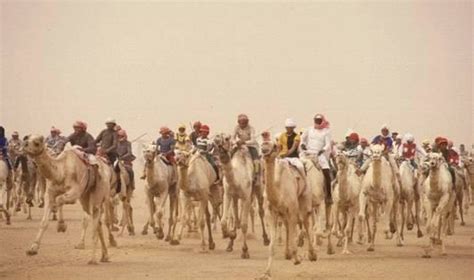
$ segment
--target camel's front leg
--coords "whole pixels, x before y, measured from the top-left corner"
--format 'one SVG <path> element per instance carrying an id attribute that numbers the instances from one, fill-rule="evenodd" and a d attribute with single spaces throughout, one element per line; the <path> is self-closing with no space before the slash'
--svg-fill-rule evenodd
<path id="1" fill-rule="evenodd" d="M 269 211 L 270 215 L 270 229 L 271 227 L 270 235 L 269 254 L 267 264 L 267 266 L 264 273 L 261 277 L 257 278 L 260 280 L 264 280 L 271 279 L 271 269 L 273 261 L 275 250 L 275 243 L 277 238 L 278 218 L 278 217 L 275 212 Z"/>
<path id="2" fill-rule="evenodd" d="M 54 196 L 50 193 L 49 192 L 46 201 L 42 220 L 40 224 L 40 228 L 35 240 L 31 246 L 29 250 L 27 250 L 27 255 L 36 255 L 38 252 L 42 238 L 44 233 L 48 227 L 49 221 L 49 216 L 51 212 L 52 205 L 51 205 L 53 200 L 54 202 Z"/>
<path id="3" fill-rule="evenodd" d="M 169 196 L 169 214 L 168 231 L 167 235 L 165 239 L 166 242 L 170 242 L 173 238 L 175 234 L 176 225 L 177 221 L 178 201 L 178 189 L 176 186 L 172 186 L 171 189 Z"/>
<path id="4" fill-rule="evenodd" d="M 257 195 L 258 211 L 261 223 L 262 229 L 262 235 L 264 246 L 268 246 L 270 242 L 266 229 L 265 220 L 264 221 L 265 214 L 264 203 L 264 199 L 263 195 L 259 194 Z"/>
<path id="5" fill-rule="evenodd" d="M 86 233 L 88 226 L 88 222 L 90 218 L 88 214 L 85 212 L 83 213 L 82 222 L 81 235 L 79 243 L 75 246 L 75 249 L 85 249 L 85 239 Z"/>
<path id="6" fill-rule="evenodd" d="M 64 220 L 63 211 L 63 207 L 59 207 L 58 210 L 58 219 L 57 228 L 57 232 L 66 232 L 67 226 Z"/>
<path id="7" fill-rule="evenodd" d="M 164 237 L 164 233 L 163 226 L 164 228 L 163 221 L 164 209 L 166 201 L 169 195 L 168 196 L 168 191 L 162 195 L 158 198 L 157 205 L 158 203 L 158 208 L 155 214 L 156 214 L 156 219 L 158 227 L 156 233 L 155 231 L 156 237 L 161 241 Z M 170 213 L 170 216 L 174 214 Z"/>
<path id="8" fill-rule="evenodd" d="M 298 256 L 297 245 L 297 241 L 296 237 L 297 231 L 297 215 L 292 216 L 294 217 L 290 217 L 290 221 L 288 223 L 288 239 L 290 255 L 292 256 L 293 261 L 294 265 L 297 265 L 301 263 L 301 259 L 299 255 Z"/>
<path id="9" fill-rule="evenodd" d="M 242 215 L 241 217 L 242 221 L 241 228 L 242 232 L 243 244 L 241 258 L 246 259 L 250 257 L 248 252 L 247 239 L 248 222 L 248 218 L 251 206 L 251 200 L 252 199 L 248 198 L 244 201 L 242 201 Z"/>
<path id="10" fill-rule="evenodd" d="M 372 212 L 369 216 L 368 223 L 368 230 L 370 237 L 370 244 L 367 250 L 368 251 L 370 252 L 375 250 L 375 240 L 377 225 L 378 205 L 375 203 L 373 203 L 372 206 Z M 372 220 L 372 229 L 370 229 L 370 219 L 373 219 Z"/>
<path id="11" fill-rule="evenodd" d="M 420 228 L 420 215 L 421 209 L 420 209 L 421 204 L 421 200 L 418 196 L 416 199 L 415 197 L 415 221 L 417 228 L 417 237 L 419 238 L 423 237 L 423 234 Z"/>
<path id="12" fill-rule="evenodd" d="M 199 227 L 201 239 L 201 251 L 203 252 L 207 252 L 207 250 L 205 238 L 205 234 L 204 230 L 206 221 L 205 220 L 205 208 L 207 205 L 207 201 L 201 201 L 200 204 L 198 216 L 199 216 L 198 219 Z"/>
<path id="13" fill-rule="evenodd" d="M 204 208 L 204 212 L 206 220 L 206 224 L 208 231 L 208 236 L 209 248 L 210 250 L 214 250 L 215 248 L 215 243 L 213 240 L 212 234 L 211 219 L 209 208 L 209 203 L 206 202 L 205 204 L 206 204 Z"/>
<path id="14" fill-rule="evenodd" d="M 90 211 L 92 219 L 92 255 L 89 264 L 97 264 L 96 252 L 98 239 L 99 239 L 99 229 L 98 229 L 100 221 L 100 208 L 96 206 L 90 206 L 91 210 Z"/>
<path id="15" fill-rule="evenodd" d="M 80 197 L 83 192 L 84 188 L 82 187 L 78 184 L 74 184 L 70 186 L 69 190 L 65 193 L 56 197 L 55 201 L 57 206 L 60 207 L 65 204 L 73 204 L 76 200 L 80 198 Z"/>
<path id="16" fill-rule="evenodd" d="M 149 217 L 147 222 L 144 226 L 142 231 L 142 235 L 144 235 L 148 234 L 148 226 L 152 227 L 153 230 L 156 231 L 155 228 L 154 214 L 155 212 L 155 204 L 153 195 L 149 192 L 151 191 L 146 191 L 146 196 L 147 204 L 149 212 Z"/>
<path id="17" fill-rule="evenodd" d="M 221 221 L 221 225 L 223 238 L 225 238 L 229 237 L 229 233 L 228 226 L 229 215 L 231 203 L 231 197 L 227 192 L 224 194 L 223 209 L 223 217 Z"/>
<path id="18" fill-rule="evenodd" d="M 317 254 L 314 248 L 314 235 L 312 234 L 313 228 L 312 214 L 305 211 L 302 211 L 301 215 L 303 218 L 303 225 L 305 233 L 307 237 L 308 245 L 308 259 L 311 261 L 316 261 L 317 259 Z"/>

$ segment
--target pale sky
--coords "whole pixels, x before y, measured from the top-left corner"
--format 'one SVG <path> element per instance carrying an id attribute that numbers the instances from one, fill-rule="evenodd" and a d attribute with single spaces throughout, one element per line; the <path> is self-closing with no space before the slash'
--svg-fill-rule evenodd
<path id="1" fill-rule="evenodd" d="M 22 133 L 48 133 L 51 124 L 61 128 L 64 134 L 71 133 L 73 120 L 82 119 L 89 124 L 89 131 L 95 136 L 104 126 L 104 120 L 110 116 L 116 118 L 132 139 L 147 131 L 150 140 L 157 137 L 159 126 L 167 125 L 174 129 L 179 124 L 199 120 L 211 126 L 211 133 L 232 131 L 239 113 L 247 112 L 258 132 L 270 128 L 273 132 L 282 131 L 285 119 L 292 116 L 300 127 L 311 126 L 314 113 L 323 113 L 331 123 L 335 140 L 341 140 L 349 127 L 370 138 L 378 133 L 381 125 L 386 123 L 394 130 L 413 133 L 418 141 L 442 134 L 458 143 L 474 143 L 473 122 L 473 4 L 469 1 L 373 2 L 253 3 L 219 3 L 97 2 L 71 1 L 33 2 L 1 1 L 1 54 L 0 125 L 5 126 L 9 135 L 14 129 Z"/>

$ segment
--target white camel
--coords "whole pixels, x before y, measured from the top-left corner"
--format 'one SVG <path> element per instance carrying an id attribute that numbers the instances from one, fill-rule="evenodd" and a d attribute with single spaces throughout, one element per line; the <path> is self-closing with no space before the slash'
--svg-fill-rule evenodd
<path id="1" fill-rule="evenodd" d="M 9 191 L 8 180 L 9 180 L 8 176 L 9 172 L 7 164 L 1 157 L 0 159 L 0 213 L 3 213 L 5 216 L 7 225 L 10 225 L 11 221 L 10 220 L 11 213 L 10 215 L 9 207 L 8 202 L 9 204 Z"/>
<path id="2" fill-rule="evenodd" d="M 317 261 L 317 254 L 313 247 L 313 235 L 310 233 L 312 229 L 312 221 L 311 217 L 312 207 L 312 197 L 311 189 L 307 184 L 305 179 L 299 171 L 293 167 L 285 160 L 278 159 L 278 149 L 276 144 L 270 141 L 266 140 L 261 144 L 261 149 L 263 157 L 265 173 L 265 183 L 271 229 L 268 264 L 264 273 L 259 279 L 267 279 L 271 278 L 271 269 L 273 261 L 277 235 L 278 219 L 280 218 L 285 226 L 286 230 L 286 244 L 285 255 L 287 259 L 292 259 L 295 265 L 300 263 L 301 259 L 297 251 L 297 223 L 302 222 L 305 234 L 308 239 L 308 257 L 310 261 Z"/>
<path id="3" fill-rule="evenodd" d="M 243 244 L 241 258 L 249 258 L 247 242 L 248 221 L 253 195 L 253 183 L 254 165 L 249 152 L 245 146 L 233 146 L 231 142 L 231 136 L 220 135 L 214 139 L 218 150 L 219 159 L 222 167 L 224 192 L 223 218 L 221 222 L 222 231 L 224 238 L 229 237 L 230 241 L 227 248 L 229 252 L 233 250 L 233 244 L 236 237 L 236 229 L 240 226 L 242 232 Z M 266 232 L 262 212 L 260 212 L 263 229 L 263 234 L 264 242 L 269 242 Z M 231 206 L 233 206 L 233 216 L 235 220 L 229 232 L 228 224 L 231 213 Z M 239 211 L 239 201 L 241 206 L 241 211 Z"/>
<path id="4" fill-rule="evenodd" d="M 430 169 L 428 177 L 424 182 L 423 206 L 427 217 L 426 236 L 428 243 L 423 256 L 425 258 L 430 258 L 433 250 L 435 242 L 439 241 L 441 244 L 441 254 L 446 256 L 445 242 L 450 219 L 453 220 L 454 212 L 455 194 L 450 173 L 442 155 L 435 153 L 428 154 L 428 158 Z"/>
<path id="5" fill-rule="evenodd" d="M 336 156 L 337 173 L 336 178 L 337 182 L 335 185 L 333 196 L 334 204 L 333 213 L 333 232 L 338 232 L 339 225 L 342 232 L 337 234 L 341 235 L 340 242 L 343 242 L 343 247 L 342 254 L 350 254 L 348 247 L 349 240 L 351 237 L 351 232 L 355 222 L 359 209 L 359 197 L 361 186 L 361 179 L 356 173 L 357 167 L 355 163 L 347 158 L 343 151 L 339 151 Z M 363 237 L 362 228 L 363 223 L 359 223 L 358 229 L 359 235 L 359 241 L 361 242 Z M 342 214 L 342 221 L 339 219 Z"/>
<path id="6" fill-rule="evenodd" d="M 159 240 L 165 238 L 163 229 L 164 227 L 163 221 L 164 209 L 166 201 L 169 195 L 169 215 L 168 232 L 165 241 L 170 242 L 174 239 L 174 235 L 177 221 L 178 201 L 177 174 L 175 167 L 164 162 L 164 160 L 161 156 L 157 156 L 156 146 L 152 145 L 146 146 L 143 152 L 146 163 L 145 169 L 146 179 L 145 191 L 149 212 L 149 217 L 147 223 L 143 226 L 142 234 L 145 235 L 148 233 L 148 226 L 152 227 L 154 233 Z"/>
<path id="7" fill-rule="evenodd" d="M 403 243 L 404 239 L 404 229 L 406 224 L 407 230 L 412 230 L 415 223 L 417 227 L 417 237 L 420 238 L 423 236 L 422 232 L 420 228 L 420 219 L 419 215 L 420 211 L 420 204 L 421 202 L 416 171 L 411 165 L 410 161 L 405 160 L 400 164 L 399 171 L 401 179 L 400 200 L 401 207 L 400 210 L 401 219 L 401 223 L 400 236 Z M 413 205 L 415 208 L 415 214 L 413 214 Z"/>
<path id="8" fill-rule="evenodd" d="M 49 181 L 45 208 L 39 231 L 35 240 L 27 252 L 28 255 L 37 255 L 43 235 L 48 226 L 49 222 L 48 218 L 52 208 L 72 203 L 79 199 L 83 209 L 88 215 L 92 216 L 93 230 L 93 245 L 92 256 L 88 264 L 96 264 L 96 250 L 98 238 L 100 240 L 102 251 L 101 261 L 106 262 L 109 260 L 107 248 L 104 239 L 101 223 L 101 219 L 104 202 L 109 198 L 110 186 L 109 178 L 102 175 L 106 174 L 108 166 L 100 162 L 98 163 L 98 174 L 94 181 L 92 178 L 92 169 L 97 167 L 89 167 L 73 149 L 66 149 L 58 158 L 53 158 L 47 153 L 43 136 L 31 135 L 23 142 L 23 148 L 26 153 L 31 156 L 37 165 L 39 170 Z M 63 219 L 61 208 L 59 212 L 58 231 L 63 232 L 66 230 L 66 225 Z"/>
<path id="9" fill-rule="evenodd" d="M 193 154 L 181 150 L 177 155 L 178 171 L 178 185 L 180 190 L 179 211 L 179 215 L 177 227 L 177 235 L 174 236 L 171 244 L 179 244 L 182 236 L 183 230 L 189 219 L 188 214 L 190 213 L 189 209 L 195 201 L 199 203 L 198 221 L 199 225 L 201 240 L 201 249 L 203 252 L 207 251 L 204 231 L 206 226 L 208 230 L 208 247 L 211 251 L 215 249 L 215 243 L 213 239 L 209 206 L 211 186 L 215 183 L 217 176 L 213 168 L 204 155 L 197 151 Z"/>
<path id="10" fill-rule="evenodd" d="M 397 246 L 402 246 L 401 239 L 396 224 L 396 218 L 394 214 L 394 204 L 398 202 L 395 197 L 395 178 L 389 163 L 383 155 L 384 150 L 384 146 L 376 144 L 371 146 L 372 156 L 370 165 L 362 181 L 361 191 L 359 197 L 359 221 L 363 223 L 368 213 L 368 219 L 367 223 L 368 229 L 368 240 L 370 244 L 367 251 L 375 251 L 375 240 L 379 210 L 383 210 L 382 211 L 386 225 L 384 231 L 386 239 L 390 239 L 395 232 L 397 236 Z M 372 225 L 370 222 L 372 219 Z"/>

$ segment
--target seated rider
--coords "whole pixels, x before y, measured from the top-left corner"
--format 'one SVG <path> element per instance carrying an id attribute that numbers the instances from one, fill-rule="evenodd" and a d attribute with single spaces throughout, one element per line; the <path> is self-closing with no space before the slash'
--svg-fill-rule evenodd
<path id="1" fill-rule="evenodd" d="M 70 142 L 72 146 L 76 146 L 75 147 L 89 155 L 93 155 L 96 154 L 97 148 L 94 139 L 91 134 L 87 133 L 87 124 L 82 121 L 76 121 L 73 125 L 74 133 L 73 133 L 67 137 L 66 142 Z"/>
<path id="2" fill-rule="evenodd" d="M 161 137 L 158 138 L 156 142 L 156 148 L 158 153 L 165 157 L 165 158 L 171 165 L 175 164 L 174 149 L 175 149 L 176 141 L 172 136 L 171 134 L 171 130 L 167 127 L 165 126 L 160 128 L 160 131 Z"/>
<path id="3" fill-rule="evenodd" d="M 296 124 L 293 119 L 290 118 L 285 120 L 285 127 L 286 131 L 280 134 L 278 139 L 279 157 L 281 158 L 285 158 L 289 161 L 291 165 L 295 166 L 302 177 L 304 178 L 306 174 L 305 169 L 303 163 L 299 160 L 299 156 L 298 149 L 301 142 L 301 136 L 295 132 Z"/>
<path id="4" fill-rule="evenodd" d="M 361 156 L 360 156 L 358 165 L 359 167 L 363 165 L 370 157 L 371 156 L 371 152 L 369 144 L 367 139 L 365 138 L 361 138 L 360 140 L 360 144 L 358 147 L 361 153 Z"/>
<path id="5" fill-rule="evenodd" d="M 6 164 L 8 169 L 7 188 L 7 189 L 11 189 L 12 185 L 12 165 L 9 158 L 8 153 L 8 141 L 6 137 L 5 136 L 5 131 L 4 127 L 0 126 L 0 160 L 4 160 Z"/>
<path id="6" fill-rule="evenodd" d="M 343 151 L 344 153 L 349 159 L 350 160 L 355 163 L 359 166 L 360 160 L 362 156 L 362 151 L 359 147 L 359 135 L 355 132 L 351 132 L 349 136 L 345 138 L 347 139 L 346 140 L 343 145 Z"/>
<path id="7" fill-rule="evenodd" d="M 217 165 L 212 154 L 212 152 L 214 148 L 214 144 L 208 137 L 210 130 L 209 126 L 205 125 L 201 125 L 200 130 L 200 135 L 196 140 L 196 145 L 195 149 L 205 156 L 213 168 L 216 173 L 216 180 L 219 180 L 219 170 Z"/>
<path id="8" fill-rule="evenodd" d="M 426 157 L 427 153 L 422 149 L 416 145 L 415 140 L 412 134 L 408 133 L 404 135 L 404 142 L 401 147 L 403 148 L 399 149 L 398 156 L 401 160 L 408 160 L 415 170 L 419 167 L 418 166 L 416 162 L 417 157 L 421 156 L 422 158 Z"/>
<path id="9" fill-rule="evenodd" d="M 441 137 L 437 137 L 435 140 L 436 148 L 432 151 L 434 152 L 441 153 L 445 160 L 448 165 L 448 169 L 452 177 L 453 187 L 455 187 L 455 168 L 459 161 L 459 156 L 456 152 L 451 149 L 451 151 L 448 147 L 448 142 L 447 138 Z"/>
<path id="10" fill-rule="evenodd" d="M 189 151 L 192 147 L 192 143 L 187 133 L 186 132 L 186 126 L 183 124 L 182 124 L 178 127 L 178 131 L 176 134 L 176 148 L 181 151 Z"/>
<path id="11" fill-rule="evenodd" d="M 57 128 L 53 126 L 50 130 L 50 134 L 46 139 L 46 143 L 47 147 L 53 155 L 54 156 L 56 156 L 60 154 L 64 149 L 66 138 L 62 136 L 61 135 L 61 131 Z"/>
<path id="12" fill-rule="evenodd" d="M 232 138 L 238 145 L 244 145 L 247 147 L 252 159 L 254 166 L 254 179 L 256 179 L 259 173 L 260 169 L 260 164 L 258 150 L 258 145 L 256 140 L 256 136 L 254 128 L 249 124 L 249 120 L 248 116 L 244 114 L 240 114 L 238 117 L 238 124 L 235 128 Z"/>
<path id="13" fill-rule="evenodd" d="M 122 161 L 125 167 L 129 174 L 132 188 L 133 189 L 135 188 L 134 177 L 133 166 L 133 162 L 136 158 L 133 154 L 132 150 L 131 143 L 127 138 L 127 134 L 125 130 L 121 129 L 121 130 L 117 131 L 118 140 L 117 151 L 118 160 Z"/>

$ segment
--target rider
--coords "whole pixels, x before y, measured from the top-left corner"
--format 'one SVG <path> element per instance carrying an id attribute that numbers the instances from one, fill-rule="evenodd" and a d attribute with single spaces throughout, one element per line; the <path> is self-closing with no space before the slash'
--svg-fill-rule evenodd
<path id="1" fill-rule="evenodd" d="M 299 134 L 295 132 L 296 124 L 293 119 L 288 118 L 285 123 L 286 132 L 280 134 L 279 141 L 278 140 L 280 151 L 279 156 L 282 158 L 299 158 L 298 152 L 298 148 L 301 142 L 301 138 Z"/>
<path id="2" fill-rule="evenodd" d="M 399 134 L 397 134 L 394 141 L 393 148 L 392 150 L 395 155 L 399 155 L 401 152 L 403 147 L 402 144 L 403 137 Z"/>
<path id="3" fill-rule="evenodd" d="M 302 150 L 306 150 L 308 153 L 313 155 L 313 160 L 317 161 L 322 169 L 323 174 L 325 179 L 325 190 L 326 196 L 325 200 L 327 205 L 332 204 L 331 184 L 331 180 L 329 162 L 329 155 L 331 152 L 331 135 L 329 127 L 329 123 L 322 114 L 316 114 L 314 118 L 314 126 L 310 128 L 303 133 L 301 147 Z"/>
<path id="4" fill-rule="evenodd" d="M 208 137 L 210 130 L 209 126 L 205 125 L 201 125 L 200 130 L 200 135 L 196 140 L 196 144 L 195 148 L 201 152 L 206 158 L 209 162 L 215 171 L 216 175 L 216 180 L 219 180 L 219 170 L 217 165 L 212 155 L 212 151 L 214 147 L 214 144 Z"/>
<path id="5" fill-rule="evenodd" d="M 369 144 L 367 139 L 365 138 L 360 138 L 360 144 L 358 148 L 360 150 L 361 154 L 360 160 L 359 162 L 359 166 L 361 166 L 370 158 L 371 154 L 371 152 Z"/>
<path id="6" fill-rule="evenodd" d="M 428 153 L 432 152 L 432 148 L 430 142 L 430 140 L 427 140 L 427 139 L 422 142 L 422 147 L 425 152 Z"/>
<path id="7" fill-rule="evenodd" d="M 19 133 L 16 131 L 14 131 L 11 136 L 12 137 L 8 142 L 8 149 L 9 157 L 13 163 L 14 167 L 14 169 L 17 169 L 20 163 L 20 158 L 23 157 L 21 150 L 22 142 L 19 137 Z"/>
<path id="8" fill-rule="evenodd" d="M 235 127 L 232 139 L 236 141 L 237 145 L 246 145 L 251 156 L 253 162 L 254 168 L 254 179 L 256 178 L 260 170 L 260 164 L 258 152 L 258 145 L 256 139 L 255 129 L 249 124 L 249 120 L 248 116 L 244 114 L 240 114 L 238 117 L 238 125 Z"/>
<path id="9" fill-rule="evenodd" d="M 193 130 L 190 134 L 189 137 L 193 145 L 196 146 L 197 143 L 196 142 L 197 139 L 200 135 L 200 129 L 202 125 L 200 121 L 195 121 L 193 125 Z"/>
<path id="10" fill-rule="evenodd" d="M 46 138 L 46 142 L 47 148 L 49 148 L 55 156 L 59 155 L 64 149 L 66 139 L 60 135 L 61 131 L 57 128 L 53 126 L 50 130 L 50 135 Z"/>
<path id="11" fill-rule="evenodd" d="M 182 124 L 178 127 L 178 131 L 176 134 L 176 148 L 181 151 L 188 151 L 191 149 L 192 143 L 186 132 L 186 126 L 183 124 Z"/>
<path id="12" fill-rule="evenodd" d="M 121 129 L 122 130 L 117 131 L 118 141 L 117 148 L 117 152 L 118 160 L 124 161 L 123 162 L 125 167 L 129 174 L 132 188 L 133 189 L 135 188 L 134 177 L 133 167 L 133 163 L 132 163 L 136 158 L 133 154 L 132 150 L 131 143 L 127 138 L 127 134 L 125 130 Z"/>
<path id="13" fill-rule="evenodd" d="M 105 123 L 107 128 L 101 131 L 97 137 L 95 141 L 98 144 L 100 144 L 100 147 L 104 154 L 106 154 L 109 161 L 112 165 L 116 161 L 117 157 L 117 144 L 118 140 L 117 137 L 117 133 L 115 130 L 116 122 L 113 118 L 108 118 Z"/>
<path id="14" fill-rule="evenodd" d="M 436 149 L 434 149 L 434 153 L 435 152 L 441 153 L 445 160 L 448 165 L 448 169 L 452 177 L 453 187 L 455 186 L 455 169 L 454 169 L 456 164 L 459 160 L 459 156 L 454 152 L 448 148 L 448 142 L 447 138 L 443 137 L 436 137 L 435 139 Z"/>
<path id="15" fill-rule="evenodd" d="M 176 140 L 172 137 L 171 132 L 171 131 L 168 127 L 164 126 L 159 129 L 161 130 L 159 131 L 162 136 L 158 138 L 156 142 L 157 148 L 158 153 L 165 157 L 169 164 L 173 165 L 175 162 L 174 153 L 174 149 L 176 144 Z"/>
<path id="16" fill-rule="evenodd" d="M 96 145 L 94 139 L 91 134 L 90 135 L 87 131 L 87 125 L 85 122 L 81 121 L 76 121 L 73 125 L 74 133 L 68 136 L 66 141 L 71 143 L 72 146 L 76 146 L 81 150 L 87 154 L 93 155 L 95 154 L 97 150 Z"/>
<path id="17" fill-rule="evenodd" d="M 408 160 L 415 170 L 419 167 L 418 166 L 415 159 L 420 155 L 423 157 L 426 157 L 427 153 L 416 145 L 415 140 L 413 135 L 409 133 L 406 133 L 404 137 L 404 144 L 403 142 L 402 147 L 398 152 L 398 157 L 402 159 L 403 160 Z"/>

